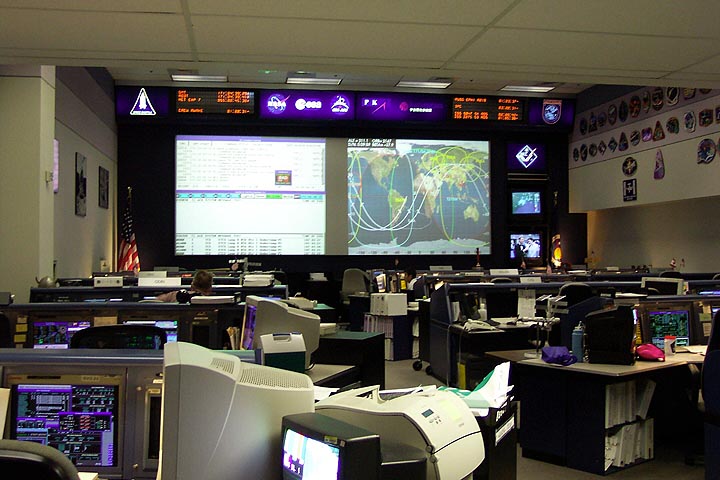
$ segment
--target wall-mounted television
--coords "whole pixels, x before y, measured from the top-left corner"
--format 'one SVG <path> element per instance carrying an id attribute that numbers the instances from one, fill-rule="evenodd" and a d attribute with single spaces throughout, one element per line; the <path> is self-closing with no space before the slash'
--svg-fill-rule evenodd
<path id="1" fill-rule="evenodd" d="M 519 256 L 521 252 L 525 260 L 526 266 L 534 266 L 541 265 L 546 253 L 545 236 L 543 232 L 532 230 L 514 232 L 509 234 L 509 257 L 512 264 L 519 263 Z"/>
<path id="2" fill-rule="evenodd" d="M 510 211 L 513 216 L 524 217 L 537 217 L 542 216 L 544 212 L 543 199 L 543 194 L 541 189 L 511 189 L 510 194 Z"/>

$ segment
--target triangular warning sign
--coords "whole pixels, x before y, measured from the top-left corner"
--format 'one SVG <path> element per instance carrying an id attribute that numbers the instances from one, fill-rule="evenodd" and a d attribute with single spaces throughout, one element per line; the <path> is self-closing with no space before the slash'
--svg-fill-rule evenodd
<path id="1" fill-rule="evenodd" d="M 152 105 L 148 96 L 145 89 L 141 88 L 137 98 L 133 107 L 130 112 L 130 115 L 146 115 L 155 116 L 156 112 Z"/>

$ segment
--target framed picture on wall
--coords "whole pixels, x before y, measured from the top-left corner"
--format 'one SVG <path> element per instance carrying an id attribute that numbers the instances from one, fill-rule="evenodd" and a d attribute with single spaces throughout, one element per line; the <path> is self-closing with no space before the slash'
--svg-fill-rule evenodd
<path id="1" fill-rule="evenodd" d="M 109 171 L 101 166 L 99 168 L 99 182 L 98 186 L 99 200 L 99 207 L 101 208 L 108 209 L 109 185 Z"/>
<path id="2" fill-rule="evenodd" d="M 78 152 L 76 152 L 75 167 L 76 165 L 75 178 L 75 214 L 78 216 L 86 216 L 87 208 L 86 200 L 87 194 L 87 160 L 85 156 Z"/>

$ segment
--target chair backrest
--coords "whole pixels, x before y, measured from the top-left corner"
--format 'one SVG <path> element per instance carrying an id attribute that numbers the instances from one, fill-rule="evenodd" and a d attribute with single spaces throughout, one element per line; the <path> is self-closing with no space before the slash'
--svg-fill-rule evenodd
<path id="1" fill-rule="evenodd" d="M 163 349 L 167 339 L 166 332 L 161 328 L 151 325 L 120 324 L 91 327 L 76 332 L 72 337 L 70 343 L 70 348 L 128 349 L 152 349 L 156 350 Z"/>
<path id="2" fill-rule="evenodd" d="M 494 277 L 489 281 L 492 283 L 513 283 L 513 281 L 511 278 L 507 277 Z"/>
<path id="3" fill-rule="evenodd" d="M 716 350 L 720 350 L 720 309 L 715 314 L 712 320 L 711 332 L 708 340 L 707 353 Z"/>
<path id="4" fill-rule="evenodd" d="M 678 271 L 672 270 L 666 270 L 659 273 L 659 277 L 672 278 L 682 278 L 682 274 Z"/>
<path id="5" fill-rule="evenodd" d="M 55 448 L 29 441 L 9 440 L 0 440 L 0 470 L 3 480 L 39 479 L 44 480 L 78 480 L 79 476 L 76 468 L 68 458 Z"/>
<path id="6" fill-rule="evenodd" d="M 589 285 L 581 282 L 569 282 L 564 284 L 563 284 L 559 290 L 559 295 L 564 295 L 568 308 L 576 304 L 594 296 L 592 289 Z"/>
<path id="7" fill-rule="evenodd" d="M 6 315 L 0 313 L 0 348 L 12 348 L 13 344 L 11 332 L 10 321 Z"/>
<path id="8" fill-rule="evenodd" d="M 367 274 L 363 270 L 356 268 L 349 268 L 344 271 L 341 290 L 344 294 L 351 294 L 357 292 L 368 292 L 369 285 L 369 279 Z"/>

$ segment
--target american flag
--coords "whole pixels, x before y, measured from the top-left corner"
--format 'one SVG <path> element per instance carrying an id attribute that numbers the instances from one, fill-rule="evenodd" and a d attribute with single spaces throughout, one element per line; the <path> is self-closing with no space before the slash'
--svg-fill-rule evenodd
<path id="1" fill-rule="evenodd" d="M 140 271 L 140 265 L 136 240 L 135 234 L 133 228 L 131 192 L 128 188 L 128 195 L 125 210 L 123 214 L 121 230 L 121 240 L 119 249 L 118 264 L 118 271 Z"/>

